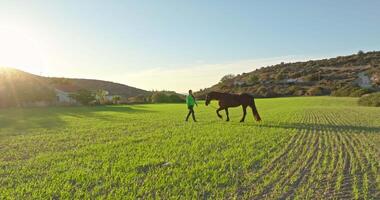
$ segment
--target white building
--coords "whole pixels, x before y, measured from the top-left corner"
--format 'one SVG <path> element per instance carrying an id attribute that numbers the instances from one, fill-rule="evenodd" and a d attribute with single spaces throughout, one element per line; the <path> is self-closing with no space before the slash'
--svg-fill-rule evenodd
<path id="1" fill-rule="evenodd" d="M 56 102 L 61 105 L 75 105 L 79 104 L 76 100 L 71 97 L 71 95 L 75 93 L 80 89 L 75 86 L 71 85 L 60 85 L 55 87 L 56 98 Z"/>

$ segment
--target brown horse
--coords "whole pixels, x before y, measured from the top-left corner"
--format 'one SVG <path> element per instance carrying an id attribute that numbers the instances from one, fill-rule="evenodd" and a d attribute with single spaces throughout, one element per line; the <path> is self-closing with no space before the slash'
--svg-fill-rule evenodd
<path id="1" fill-rule="evenodd" d="M 206 101 L 205 103 L 207 107 L 209 105 L 211 100 L 218 100 L 219 102 L 219 107 L 216 112 L 219 118 L 223 118 L 222 117 L 219 113 L 221 110 L 225 110 L 227 116 L 227 120 L 225 121 L 229 121 L 229 117 L 228 108 L 233 107 L 237 107 L 241 105 L 243 109 L 243 116 L 240 122 L 244 122 L 246 114 L 246 109 L 249 105 L 250 106 L 253 112 L 254 118 L 255 116 L 256 121 L 261 121 L 261 119 L 255 105 L 254 98 L 254 97 L 246 93 L 240 94 L 235 94 L 216 92 L 211 92 L 206 95 Z"/>

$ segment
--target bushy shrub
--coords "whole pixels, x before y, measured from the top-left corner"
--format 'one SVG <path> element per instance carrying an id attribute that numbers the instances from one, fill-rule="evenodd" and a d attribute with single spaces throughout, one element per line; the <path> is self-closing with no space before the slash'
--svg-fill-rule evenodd
<path id="1" fill-rule="evenodd" d="M 335 90 L 331 93 L 331 96 L 335 96 L 340 97 L 350 96 L 350 95 L 352 91 L 352 87 L 351 87 L 345 86 L 347 87 L 343 87 Z"/>
<path id="2" fill-rule="evenodd" d="M 286 75 L 282 72 L 280 72 L 276 74 L 275 79 L 275 80 L 279 81 L 285 79 L 286 77 Z"/>
<path id="3" fill-rule="evenodd" d="M 317 96 L 325 94 L 323 92 L 323 88 L 319 87 L 320 86 L 316 86 L 314 87 L 309 88 L 309 90 L 305 93 L 309 96 Z"/>
<path id="4" fill-rule="evenodd" d="M 304 89 L 298 86 L 293 85 L 289 87 L 288 86 L 289 95 L 302 96 L 305 94 L 305 91 L 303 90 Z"/>
<path id="5" fill-rule="evenodd" d="M 168 102 L 169 100 L 168 94 L 167 96 L 165 93 L 159 92 L 155 92 L 151 97 L 152 104 L 153 103 L 159 103 Z"/>
<path id="6" fill-rule="evenodd" d="M 167 92 L 163 91 L 161 92 L 154 92 L 150 98 L 152 103 L 178 103 L 185 102 L 185 101 L 184 97 L 178 94 L 171 92 Z"/>
<path id="7" fill-rule="evenodd" d="M 293 92 L 293 95 L 297 96 L 301 96 L 305 95 L 305 91 L 303 89 L 299 89 L 299 90 Z"/>
<path id="8" fill-rule="evenodd" d="M 360 88 L 361 89 L 354 90 L 350 95 L 350 97 L 360 97 L 366 94 L 371 93 L 371 90 Z"/>
<path id="9" fill-rule="evenodd" d="M 298 78 L 302 76 L 302 72 L 294 72 L 290 74 L 289 73 L 289 78 Z"/>
<path id="10" fill-rule="evenodd" d="M 377 93 L 368 94 L 363 96 L 359 99 L 358 104 L 364 106 L 369 106 L 380 107 L 380 92 L 375 92 Z"/>
<path id="11" fill-rule="evenodd" d="M 312 81 L 318 81 L 319 80 L 319 76 L 316 72 L 315 74 L 310 74 L 306 76 L 303 77 L 304 80 L 309 82 Z"/>
<path id="12" fill-rule="evenodd" d="M 169 94 L 169 102 L 173 103 L 177 103 L 184 102 L 184 99 L 179 96 L 180 95 L 175 94 L 171 94 L 170 96 Z"/>
<path id="13" fill-rule="evenodd" d="M 340 88 L 336 90 L 331 93 L 332 96 L 343 97 L 359 97 L 365 94 L 367 94 L 373 92 L 369 89 L 366 89 L 355 86 L 346 86 L 341 88 Z"/>
<path id="14" fill-rule="evenodd" d="M 119 104 L 121 100 L 121 96 L 115 95 L 117 96 L 113 96 L 112 99 L 112 103 L 115 104 Z"/>
<path id="15" fill-rule="evenodd" d="M 91 103 L 89 102 L 95 101 L 95 95 L 90 91 L 83 89 L 80 90 L 76 93 L 69 95 L 78 102 L 84 105 L 88 105 Z"/>
<path id="16" fill-rule="evenodd" d="M 234 74 L 228 74 L 224 76 L 223 76 L 220 81 L 222 83 L 232 79 L 236 77 Z"/>
<path id="17" fill-rule="evenodd" d="M 256 92 L 256 95 L 260 97 L 267 97 L 268 93 L 268 91 L 266 87 L 264 86 L 262 86 L 258 88 Z"/>
<path id="18" fill-rule="evenodd" d="M 248 80 L 248 84 L 254 84 L 258 82 L 259 81 L 259 77 L 256 75 L 253 74 L 249 76 Z"/>
<path id="19" fill-rule="evenodd" d="M 300 90 L 300 87 L 299 86 L 291 85 L 293 86 L 289 86 L 288 89 L 289 93 L 295 93 L 296 91 Z"/>

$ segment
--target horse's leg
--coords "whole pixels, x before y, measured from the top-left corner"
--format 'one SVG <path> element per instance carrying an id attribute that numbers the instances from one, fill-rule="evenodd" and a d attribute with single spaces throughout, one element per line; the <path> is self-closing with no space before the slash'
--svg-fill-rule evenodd
<path id="1" fill-rule="evenodd" d="M 241 120 L 240 121 L 240 122 L 244 122 L 246 116 L 247 110 L 246 112 L 247 105 L 242 105 L 243 111 L 243 116 Z"/>
<path id="2" fill-rule="evenodd" d="M 226 121 L 227 121 L 231 120 L 229 118 L 228 108 L 225 108 L 226 115 L 227 117 Z"/>
<path id="3" fill-rule="evenodd" d="M 220 109 L 219 107 L 216 111 L 218 117 L 222 119 L 222 114 L 221 116 L 219 112 L 224 109 L 220 107 Z"/>

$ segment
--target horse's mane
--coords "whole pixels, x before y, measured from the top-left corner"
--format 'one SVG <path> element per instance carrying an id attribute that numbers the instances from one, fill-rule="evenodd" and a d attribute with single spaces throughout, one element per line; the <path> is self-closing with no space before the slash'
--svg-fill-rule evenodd
<path id="1" fill-rule="evenodd" d="M 228 93 L 222 92 L 212 91 L 207 94 L 230 94 Z"/>
<path id="2" fill-rule="evenodd" d="M 210 96 L 214 97 L 218 97 L 222 95 L 229 95 L 229 93 L 222 92 L 212 91 L 208 93 L 209 96 L 212 97 Z"/>
<path id="3" fill-rule="evenodd" d="M 246 95 L 254 97 L 252 96 L 254 95 L 247 93 L 242 93 L 238 94 L 234 93 L 222 92 L 214 91 L 212 91 L 207 94 L 209 95 Z"/>

